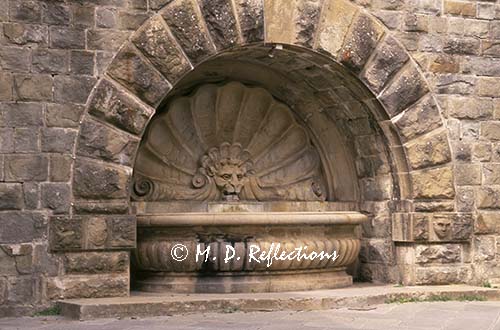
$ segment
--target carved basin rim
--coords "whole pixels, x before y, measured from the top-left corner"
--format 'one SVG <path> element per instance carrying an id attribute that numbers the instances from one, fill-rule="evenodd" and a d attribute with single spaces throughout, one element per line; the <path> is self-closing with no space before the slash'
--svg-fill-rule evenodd
<path id="1" fill-rule="evenodd" d="M 358 212 L 348 212 L 336 211 L 334 212 L 232 212 L 210 213 L 176 213 L 154 214 L 143 214 L 137 216 L 137 222 L 139 227 L 179 227 L 202 226 L 229 226 L 252 225 L 355 225 L 360 224 L 367 220 L 367 216 Z"/>

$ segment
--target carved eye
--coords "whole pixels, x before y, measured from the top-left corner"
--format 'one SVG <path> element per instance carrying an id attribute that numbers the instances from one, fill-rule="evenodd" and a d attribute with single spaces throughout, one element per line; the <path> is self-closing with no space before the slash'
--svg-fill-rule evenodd
<path id="1" fill-rule="evenodd" d="M 243 175 L 242 174 L 238 174 L 237 177 L 240 181 L 243 177 Z"/>
<path id="2" fill-rule="evenodd" d="M 231 175 L 229 174 L 225 174 L 221 177 L 226 180 L 227 180 L 231 179 Z"/>

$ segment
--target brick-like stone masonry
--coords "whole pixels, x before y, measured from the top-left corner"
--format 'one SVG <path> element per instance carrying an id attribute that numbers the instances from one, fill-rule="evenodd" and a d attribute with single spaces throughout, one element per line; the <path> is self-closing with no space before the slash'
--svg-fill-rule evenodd
<path id="1" fill-rule="evenodd" d="M 340 63 L 364 83 L 384 107 L 356 107 L 358 94 L 343 88 L 324 91 L 320 82 L 331 78 L 298 66 L 289 72 L 315 87 L 319 101 L 325 101 L 324 113 L 333 113 L 332 103 L 340 100 L 345 106 L 345 114 L 333 116 L 351 139 L 362 198 L 361 209 L 371 214 L 370 222 L 363 227 L 364 239 L 358 275 L 362 279 L 422 284 L 461 283 L 483 284 L 500 278 L 500 6 L 499 1 L 303 0 L 291 2 L 283 0 L 102 0 L 82 1 L 0 0 L 0 315 L 27 313 L 48 306 L 53 299 L 68 297 L 124 296 L 129 292 L 129 250 L 135 246 L 135 218 L 128 215 L 129 187 L 136 147 L 145 126 L 160 103 L 179 79 L 201 62 L 227 48 L 247 43 L 272 42 L 298 45 L 317 50 Z M 437 237 L 438 226 L 450 229 Z"/>

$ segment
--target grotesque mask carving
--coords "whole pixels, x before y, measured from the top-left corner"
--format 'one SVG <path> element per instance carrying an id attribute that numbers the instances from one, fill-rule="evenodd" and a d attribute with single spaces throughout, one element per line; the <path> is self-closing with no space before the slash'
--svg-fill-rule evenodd
<path id="1" fill-rule="evenodd" d="M 245 185 L 249 182 L 249 177 L 252 173 L 252 163 L 248 151 L 242 149 L 241 144 L 230 144 L 225 142 L 218 148 L 211 148 L 207 155 L 203 156 L 201 160 L 202 168 L 199 169 L 199 173 L 213 178 L 217 187 L 222 194 L 223 200 L 228 201 L 239 201 L 239 195 Z M 196 177 L 192 181 L 195 184 Z"/>
<path id="2" fill-rule="evenodd" d="M 445 239 L 449 238 L 451 226 L 451 220 L 449 219 L 441 219 L 439 218 L 434 220 L 433 224 L 433 228 L 436 235 L 439 239 Z"/>

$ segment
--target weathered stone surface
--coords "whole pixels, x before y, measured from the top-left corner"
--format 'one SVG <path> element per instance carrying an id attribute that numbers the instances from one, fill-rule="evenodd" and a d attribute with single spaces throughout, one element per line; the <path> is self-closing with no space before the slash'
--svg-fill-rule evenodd
<path id="1" fill-rule="evenodd" d="M 311 48 L 314 46 L 314 41 L 319 24 L 321 16 L 322 2 L 321 0 L 310 0 L 306 1 L 298 2 L 298 16 L 295 20 L 295 25 L 296 35 L 295 39 L 297 44 Z"/>
<path id="2" fill-rule="evenodd" d="M 14 21 L 30 22 L 35 23 L 41 21 L 42 11 L 42 5 L 40 2 L 31 0 L 27 1 L 25 0 L 20 1 L 16 1 L 10 2 L 9 11 L 11 20 Z"/>
<path id="3" fill-rule="evenodd" d="M 419 241 L 428 240 L 430 236 L 429 231 L 430 222 L 428 216 L 424 214 L 419 214 L 417 213 L 412 215 L 412 232 L 414 240 Z"/>
<path id="4" fill-rule="evenodd" d="M 442 245 L 418 245 L 416 248 L 416 262 L 421 264 L 436 263 L 446 264 L 449 263 L 457 263 L 461 261 L 461 257 L 462 253 L 461 245 L 457 244 L 446 244 Z"/>
<path id="5" fill-rule="evenodd" d="M 239 39 L 236 23 L 236 19 L 233 12 L 231 1 L 227 0 L 198 0 L 205 22 L 211 35 L 211 37 L 216 46 L 219 50 L 235 46 L 238 43 Z"/>
<path id="6" fill-rule="evenodd" d="M 492 164 L 484 164 L 483 167 L 483 183 L 486 185 L 500 185 L 500 164 L 494 163 L 490 163 Z"/>
<path id="7" fill-rule="evenodd" d="M 116 87 L 110 82 L 106 80 L 101 80 L 94 94 L 89 107 L 89 113 L 110 123 L 117 127 L 134 134 L 139 135 L 145 127 L 150 117 L 154 113 L 154 109 L 148 107 L 144 105 L 140 104 L 126 93 Z"/>
<path id="8" fill-rule="evenodd" d="M 95 84 L 97 80 L 93 77 L 87 76 L 63 76 L 59 75 L 54 78 L 54 99 L 61 103 L 74 103 L 85 104 L 90 92 Z"/>
<path id="9" fill-rule="evenodd" d="M 84 159 L 77 159 L 74 172 L 73 192 L 76 198 L 93 199 L 118 199 L 128 197 L 128 190 L 130 178 L 130 169 L 125 167 L 111 166 L 105 163 L 99 163 Z"/>
<path id="10" fill-rule="evenodd" d="M 421 284 L 432 285 L 457 284 L 467 282 L 470 273 L 469 268 L 465 267 L 418 267 L 416 270 L 416 284 L 423 285 Z"/>
<path id="11" fill-rule="evenodd" d="M 136 241 L 136 222 L 135 217 L 127 216 L 125 217 L 115 217 L 109 220 L 112 222 L 110 223 L 111 229 L 110 246 L 116 248 L 126 248 L 135 247 Z"/>
<path id="12" fill-rule="evenodd" d="M 32 212 L 14 211 L 0 212 L 0 222 L 2 229 L 0 232 L 0 241 L 4 243 L 17 243 L 30 242 L 36 239 L 42 238 L 45 228 L 46 220 L 43 214 Z"/>
<path id="13" fill-rule="evenodd" d="M 74 74 L 80 75 L 94 75 L 94 67 L 95 57 L 93 52 L 83 51 L 72 51 L 70 55 L 70 72 Z"/>
<path id="14" fill-rule="evenodd" d="M 30 68 L 30 50 L 28 49 L 9 47 L 2 47 L 0 50 L 0 65 L 3 70 L 14 72 L 29 72 Z"/>
<path id="15" fill-rule="evenodd" d="M 147 12 L 132 12 L 120 11 L 118 14 L 118 28 L 127 30 L 136 31 L 150 16 Z"/>
<path id="16" fill-rule="evenodd" d="M 360 258 L 363 262 L 378 263 L 388 265 L 392 265 L 394 262 L 394 243 L 388 240 L 372 239 L 363 241 L 360 253 Z"/>
<path id="17" fill-rule="evenodd" d="M 110 273 L 115 273 L 126 272 L 129 267 L 129 256 L 127 252 L 87 252 L 85 253 L 69 253 L 65 254 L 64 263 L 64 268 L 67 274 L 87 274 Z"/>
<path id="18" fill-rule="evenodd" d="M 412 169 L 420 169 L 446 163 L 451 161 L 451 154 L 448 142 L 447 132 L 444 129 L 435 134 L 426 136 L 413 141 L 405 146 L 409 161 Z"/>
<path id="19" fill-rule="evenodd" d="M 73 207 L 75 213 L 84 215 L 99 214 L 124 214 L 128 213 L 129 209 L 129 203 L 126 199 L 122 201 L 100 202 L 93 202 L 79 201 L 75 202 Z"/>
<path id="20" fill-rule="evenodd" d="M 32 66 L 32 71 L 40 73 L 67 73 L 68 69 L 68 59 L 67 52 L 63 50 L 38 49 L 33 51 Z"/>
<path id="21" fill-rule="evenodd" d="M 282 44 L 280 43 L 289 44 L 294 42 L 296 38 L 295 25 L 295 20 L 297 1 L 292 2 L 283 0 L 270 0 L 268 1 L 264 1 L 265 23 L 265 40 L 268 42 Z"/>
<path id="22" fill-rule="evenodd" d="M 168 30 L 164 21 L 160 16 L 156 16 L 147 23 L 133 40 L 134 43 L 166 78 L 172 83 L 178 80 L 191 69 L 191 65 L 177 46 L 175 41 Z"/>
<path id="23" fill-rule="evenodd" d="M 49 168 L 49 177 L 51 182 L 66 182 L 70 180 L 71 174 L 71 168 L 73 161 L 70 155 L 62 155 L 54 154 L 56 155 L 51 155 L 50 159 Z"/>
<path id="24" fill-rule="evenodd" d="M 95 50 L 116 51 L 126 41 L 130 34 L 130 32 L 126 31 L 122 31 L 106 29 L 88 29 L 87 32 L 87 37 L 88 49 Z"/>
<path id="25" fill-rule="evenodd" d="M 460 119 L 467 119 L 471 120 L 478 119 L 488 119 L 492 118 L 493 114 L 493 104 L 489 98 L 480 98 L 458 97 L 449 97 L 448 102 L 446 108 L 448 115 Z"/>
<path id="26" fill-rule="evenodd" d="M 162 14 L 169 26 L 172 32 L 177 39 L 186 54 L 193 63 L 198 63 L 204 58 L 214 53 L 215 49 L 208 37 L 207 33 L 204 28 L 201 19 L 198 15 L 191 0 L 182 0 L 177 2 L 173 2 L 170 6 L 166 7 Z"/>
<path id="27" fill-rule="evenodd" d="M 493 97 L 497 98 L 500 97 L 500 78 L 498 77 L 482 77 L 478 79 L 477 88 L 477 94 L 480 96 L 489 97 Z"/>
<path id="28" fill-rule="evenodd" d="M 90 27 L 94 27 L 95 23 L 95 6 L 88 6 L 77 4 L 72 5 L 72 14 L 73 12 L 72 22 L 75 27 L 84 28 Z"/>
<path id="29" fill-rule="evenodd" d="M 77 154 L 88 157 L 100 159 L 113 162 L 124 165 L 132 165 L 133 158 L 139 141 L 117 130 L 112 129 L 94 120 L 87 118 L 82 122 L 77 145 Z"/>
<path id="30" fill-rule="evenodd" d="M 331 1 L 327 1 L 323 9 L 322 19 L 320 23 L 320 29 L 318 37 L 318 48 L 331 54 L 336 57 L 343 45 L 344 40 L 353 19 L 358 9 L 354 5 L 342 0 L 333 0 Z"/>
<path id="31" fill-rule="evenodd" d="M 30 25 L 14 23 L 5 23 L 4 26 L 4 34 L 6 38 L 10 43 L 18 45 L 37 45 L 41 47 L 46 47 L 48 43 L 48 30 L 46 26 L 40 25 Z"/>
<path id="32" fill-rule="evenodd" d="M 500 232 L 500 222 L 498 217 L 498 213 L 492 212 L 481 212 L 478 216 L 476 221 L 474 225 L 474 234 L 494 234 Z"/>
<path id="33" fill-rule="evenodd" d="M 0 72 L 0 101 L 11 101 L 13 97 L 13 82 L 12 75 L 8 73 L 2 72 Z"/>
<path id="34" fill-rule="evenodd" d="M 492 121 L 490 122 L 482 122 L 481 125 L 481 136 L 486 139 L 488 139 L 494 141 L 500 141 L 500 121 Z"/>
<path id="35" fill-rule="evenodd" d="M 158 105 L 159 103 L 171 88 L 169 84 L 162 75 L 161 75 L 140 57 L 138 53 L 133 46 L 129 45 L 120 51 L 108 69 L 108 74 L 127 88 L 148 104 L 154 106 Z"/>
<path id="36" fill-rule="evenodd" d="M 453 220 L 451 226 L 451 235 L 453 240 L 470 240 L 472 236 L 473 231 L 474 219 L 472 215 L 464 213 L 464 214 L 453 215 Z"/>
<path id="37" fill-rule="evenodd" d="M 455 196 L 453 181 L 453 170 L 449 167 L 432 169 L 417 172 L 412 172 L 411 177 L 414 190 L 414 198 L 419 199 L 447 198 L 451 198 Z"/>
<path id="38" fill-rule="evenodd" d="M 480 187 L 477 193 L 477 202 L 476 204 L 478 208 L 483 209 L 500 209 L 500 188 L 496 187 L 490 187 Z"/>
<path id="39" fill-rule="evenodd" d="M 453 0 L 445 0 L 444 3 L 444 13 L 449 14 L 463 16 L 469 16 L 473 17 L 476 16 L 476 4 L 468 2 L 457 1 Z"/>
<path id="40" fill-rule="evenodd" d="M 52 77 L 49 75 L 16 75 L 14 78 L 14 88 L 15 94 L 17 99 L 23 101 L 50 101 L 52 98 Z"/>
<path id="41" fill-rule="evenodd" d="M 20 127 L 41 126 L 43 123 L 43 108 L 41 104 L 31 103 L 0 103 L 0 127 Z"/>
<path id="42" fill-rule="evenodd" d="M 38 130 L 34 130 L 31 128 L 14 128 L 14 151 L 17 153 L 25 153 L 38 152 L 40 151 L 39 144 L 40 144 L 39 139 L 39 135 L 40 135 Z"/>
<path id="43" fill-rule="evenodd" d="M 450 212 L 454 210 L 455 204 L 453 200 L 447 200 L 449 201 L 444 200 L 446 201 L 415 201 L 414 205 L 415 209 L 415 212 Z"/>
<path id="44" fill-rule="evenodd" d="M 75 128 L 79 126 L 80 118 L 85 108 L 81 105 L 71 104 L 48 104 L 45 113 L 45 117 L 47 126 L 52 127 L 60 127 Z"/>
<path id="45" fill-rule="evenodd" d="M 42 151 L 46 152 L 63 153 L 71 153 L 74 147 L 77 133 L 75 129 L 57 128 L 42 128 L 42 134 L 41 143 Z"/>
<path id="46" fill-rule="evenodd" d="M 474 252 L 473 258 L 474 262 L 483 263 L 487 261 L 491 261 L 495 259 L 496 253 L 496 241 L 495 236 L 479 236 L 474 238 L 473 245 L 473 254 Z"/>
<path id="47" fill-rule="evenodd" d="M 51 2 L 47 2 L 43 8 L 42 12 L 43 22 L 52 25 L 69 25 L 71 16 L 71 11 L 69 6 L 63 3 Z"/>
<path id="48" fill-rule="evenodd" d="M 35 290 L 33 280 L 30 276 L 19 276 L 9 278 L 8 285 L 9 290 L 7 296 L 7 302 L 11 304 L 21 304 L 32 303 L 34 302 Z"/>
<path id="49" fill-rule="evenodd" d="M 7 181 L 17 181 L 21 182 L 28 181 L 45 181 L 48 176 L 48 158 L 41 155 L 10 155 L 5 157 L 4 163 L 5 179 Z"/>
<path id="50" fill-rule="evenodd" d="M 50 218 L 49 227 L 49 238 L 51 249 L 55 251 L 72 250 L 77 250 L 82 248 L 83 244 L 83 236 L 82 223 L 81 219 L 72 219 L 67 216 L 55 216 Z"/>
<path id="51" fill-rule="evenodd" d="M 368 59 L 374 50 L 379 40 L 383 34 L 383 26 L 371 17 L 365 14 L 359 14 L 354 20 L 350 28 L 350 32 L 345 38 L 345 40 L 341 50 L 340 61 L 349 68 L 355 72 L 360 72 L 366 63 Z"/>
<path id="52" fill-rule="evenodd" d="M 21 184 L 17 184 L 15 183 L 11 184 L 5 183 L 0 183 L 0 210 L 20 210 L 23 206 L 23 199 L 22 188 Z"/>
<path id="53" fill-rule="evenodd" d="M 263 0 L 236 0 L 234 1 L 238 15 L 241 32 L 243 37 L 247 43 L 262 41 L 264 40 L 264 9 Z"/>
<path id="54" fill-rule="evenodd" d="M 64 27 L 56 27 L 54 26 L 49 29 L 50 39 L 50 48 L 75 49 L 85 49 L 85 31 L 82 29 L 76 29 Z"/>
<path id="55" fill-rule="evenodd" d="M 41 197 L 42 207 L 47 208 L 53 211 L 53 214 L 64 214 L 69 212 L 70 208 L 71 194 L 71 190 L 69 184 L 55 183 L 45 183 L 41 185 Z"/>
<path id="56" fill-rule="evenodd" d="M 393 117 L 398 114 L 417 101 L 428 92 L 428 88 L 423 78 L 414 65 L 410 63 L 404 69 L 400 76 L 396 77 L 386 89 L 382 93 L 379 98 L 389 115 Z"/>
<path id="57" fill-rule="evenodd" d="M 96 10 L 96 18 L 95 22 L 97 27 L 102 28 L 112 28 L 116 27 L 117 22 L 117 12 L 115 8 L 99 7 Z"/>
<path id="58" fill-rule="evenodd" d="M 406 52 L 403 47 L 399 45 L 397 41 L 392 37 L 388 37 L 377 51 L 373 58 L 367 65 L 362 75 L 363 81 L 368 84 L 368 85 L 374 93 L 379 93 L 385 85 L 388 80 L 404 65 L 408 59 Z"/>
<path id="59" fill-rule="evenodd" d="M 447 40 L 444 46 L 444 52 L 447 53 L 454 54 L 475 55 L 479 55 L 480 51 L 480 40 L 473 38 L 456 38 L 452 37 Z"/>
<path id="60" fill-rule="evenodd" d="M 475 193 L 474 188 L 470 187 L 457 187 L 456 190 L 456 203 L 457 211 L 460 212 L 473 212 L 475 209 Z"/>
<path id="61" fill-rule="evenodd" d="M 127 275 L 103 275 L 85 276 L 73 275 L 69 276 L 49 278 L 47 284 L 47 294 L 50 299 L 90 298 L 128 296 L 129 278 Z"/>
<path id="62" fill-rule="evenodd" d="M 39 185 L 41 185 L 37 182 L 25 182 L 24 184 L 23 182 L 23 187 L 24 201 L 25 209 L 37 209 L 39 208 L 40 200 Z"/>

